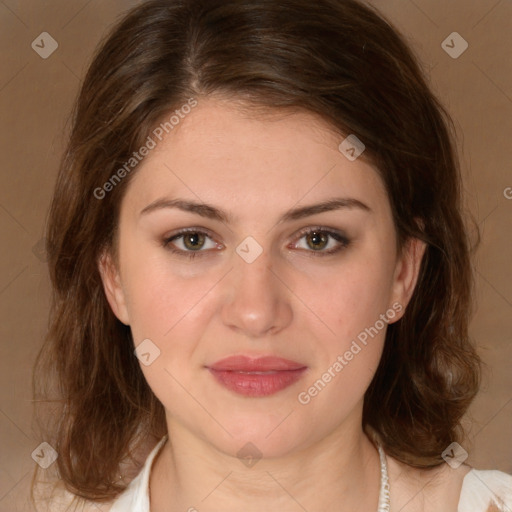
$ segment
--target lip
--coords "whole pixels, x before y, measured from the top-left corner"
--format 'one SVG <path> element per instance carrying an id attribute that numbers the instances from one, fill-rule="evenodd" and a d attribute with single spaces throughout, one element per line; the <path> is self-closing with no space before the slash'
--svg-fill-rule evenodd
<path id="1" fill-rule="evenodd" d="M 305 365 L 294 361 L 274 356 L 268 356 L 253 358 L 241 355 L 236 355 L 219 360 L 207 368 L 220 384 L 237 394 L 254 397 L 260 397 L 272 395 L 290 386 L 299 380 L 307 369 Z"/>
<path id="2" fill-rule="evenodd" d="M 223 371 L 260 372 L 271 371 L 281 371 L 296 370 L 307 367 L 300 363 L 290 360 L 274 356 L 266 356 L 254 358 L 242 355 L 235 355 L 227 357 L 216 362 L 210 366 L 207 367 L 214 370 Z"/>

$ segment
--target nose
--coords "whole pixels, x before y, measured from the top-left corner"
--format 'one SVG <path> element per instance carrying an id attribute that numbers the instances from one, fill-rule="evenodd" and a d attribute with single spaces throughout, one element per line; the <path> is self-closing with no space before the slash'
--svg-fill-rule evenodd
<path id="1" fill-rule="evenodd" d="M 223 285 L 226 287 L 222 309 L 222 322 L 231 329 L 250 338 L 255 339 L 277 333 L 284 329 L 291 323 L 293 315 L 290 299 L 292 294 L 286 284 L 286 277 L 273 268 L 270 253 L 265 251 L 254 261 L 249 263 L 235 253 L 233 257 L 234 267 Z"/>

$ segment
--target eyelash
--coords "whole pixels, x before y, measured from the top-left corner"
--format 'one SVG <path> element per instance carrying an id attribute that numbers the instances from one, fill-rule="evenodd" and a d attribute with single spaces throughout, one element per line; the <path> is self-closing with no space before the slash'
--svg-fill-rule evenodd
<path id="1" fill-rule="evenodd" d="M 323 250 L 316 251 L 310 250 L 305 250 L 315 257 L 320 256 L 320 257 L 335 254 L 346 248 L 350 245 L 350 241 L 346 236 L 339 232 L 324 228 L 317 226 L 319 227 L 307 228 L 301 231 L 298 236 L 297 241 L 298 242 L 305 236 L 312 233 L 319 233 L 327 235 L 339 243 L 340 245 L 333 249 L 327 251 Z M 201 257 L 208 251 L 203 250 L 193 251 L 186 251 L 172 247 L 171 242 L 181 238 L 185 235 L 189 233 L 205 235 L 212 240 L 212 238 L 209 233 L 203 230 L 192 228 L 184 229 L 164 239 L 162 244 L 164 248 L 179 256 L 185 257 L 191 260 L 198 256 Z"/>

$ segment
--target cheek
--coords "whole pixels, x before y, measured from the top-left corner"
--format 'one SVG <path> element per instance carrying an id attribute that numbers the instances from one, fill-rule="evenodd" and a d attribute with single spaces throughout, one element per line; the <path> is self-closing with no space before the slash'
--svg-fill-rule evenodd
<path id="1" fill-rule="evenodd" d="M 185 279 L 175 275 L 170 262 L 166 260 L 165 255 L 154 254 L 155 250 L 147 251 L 148 255 L 144 255 L 144 246 L 141 246 L 141 250 L 137 251 L 133 248 L 125 253 L 124 275 L 127 276 L 125 289 L 132 331 L 137 332 L 138 336 L 162 338 L 170 332 L 188 312 L 193 315 L 194 305 L 198 303 L 206 285 L 205 281 Z"/>
<path id="2" fill-rule="evenodd" d="M 295 280 L 293 288 L 304 304 L 314 311 L 320 320 L 331 334 L 330 338 L 336 346 L 336 340 L 343 340 L 354 337 L 362 330 L 374 324 L 388 308 L 391 291 L 392 275 L 391 267 L 388 261 L 375 256 L 370 252 L 359 251 L 346 258 L 342 263 L 327 268 L 317 267 L 314 274 L 301 273 Z"/>
<path id="3" fill-rule="evenodd" d="M 354 406 L 363 396 L 377 369 L 383 349 L 387 324 L 382 315 L 386 316 L 389 309 L 389 301 L 392 279 L 392 260 L 377 257 L 378 250 L 354 253 L 335 267 L 315 272 L 315 280 L 309 275 L 296 283 L 298 294 L 317 316 L 307 314 L 308 322 L 307 331 L 313 332 L 316 324 L 315 364 L 305 384 L 301 404 L 314 402 L 314 408 L 328 407 L 334 403 L 341 404 L 332 414 L 338 419 Z"/>
<path id="4" fill-rule="evenodd" d="M 389 309 L 387 301 L 388 295 L 385 290 L 383 268 L 362 264 L 350 266 L 339 272 L 329 280 L 317 282 L 314 293 L 309 294 L 309 302 L 314 305 L 310 308 L 318 312 L 323 324 L 329 327 L 316 337 L 315 362 L 298 398 L 298 402 L 310 411 L 330 411 L 330 421 L 334 423 L 341 422 L 362 399 L 378 367 L 383 349 L 387 324 L 382 318 Z M 319 323 L 313 318 L 308 328 L 311 332 L 313 322 Z"/>
<path id="5" fill-rule="evenodd" d="M 208 317 L 211 313 L 207 294 L 217 281 L 213 277 L 204 275 L 193 278 L 186 278 L 178 276 L 165 256 L 144 258 L 142 253 L 138 252 L 126 258 L 125 272 L 129 279 L 126 287 L 131 331 L 136 347 L 150 339 L 149 349 L 152 361 L 147 366 L 139 356 L 142 370 L 149 386 L 160 401 L 168 408 L 189 406 L 189 399 L 180 384 L 190 382 L 194 373 L 199 367 L 199 361 L 195 364 L 194 353 L 205 331 Z"/>

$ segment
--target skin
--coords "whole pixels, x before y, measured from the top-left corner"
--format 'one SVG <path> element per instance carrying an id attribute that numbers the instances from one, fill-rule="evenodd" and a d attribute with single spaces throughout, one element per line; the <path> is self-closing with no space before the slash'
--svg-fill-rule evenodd
<path id="1" fill-rule="evenodd" d="M 130 183 L 120 208 L 117 261 L 106 252 L 99 263 L 107 298 L 118 319 L 131 327 L 136 347 L 146 338 L 157 346 L 161 354 L 148 366 L 140 365 L 151 388 L 165 408 L 169 439 L 153 464 L 150 482 L 151 512 L 196 510 L 376 511 L 380 477 L 378 452 L 361 429 L 363 396 L 379 364 L 385 335 L 385 327 L 305 406 L 296 398 L 326 372 L 362 330 L 375 324 L 380 315 L 397 303 L 403 308 L 390 322 L 399 320 L 413 293 L 425 245 L 412 239 L 399 256 L 389 201 L 379 174 L 363 156 L 351 163 L 337 148 L 342 139 L 322 121 L 308 113 L 257 115 L 221 98 L 202 98 L 196 108 L 146 157 Z M 281 356 L 309 367 L 302 380 L 272 396 L 252 398 L 238 395 L 219 385 L 204 366 L 232 354 Z M 429 488 L 413 498 L 427 481 L 447 482 L 446 468 L 424 474 L 388 458 L 392 490 L 392 506 L 408 504 L 406 510 L 425 510 L 425 491 L 432 501 L 443 488 L 456 504 L 461 479 Z M 141 214 L 147 206 L 162 198 L 191 200 L 212 205 L 233 217 L 229 223 L 172 208 L 160 208 Z M 200 254 L 192 259 L 172 253 L 163 241 L 185 227 L 208 232 Z M 307 244 L 312 238 L 301 234 L 302 228 L 319 228 L 343 232 L 351 242 L 333 255 L 320 255 Z M 352 198 L 364 203 L 370 210 L 354 207 L 319 213 L 301 219 L 279 222 L 281 215 L 290 209 L 315 204 L 337 197 Z M 247 236 L 254 237 L 264 252 L 249 264 L 234 251 Z M 252 468 L 244 465 L 236 453 L 250 441 L 263 456 Z M 170 244 L 176 249 L 187 250 L 182 237 Z M 341 245 L 330 237 L 322 251 Z"/>

